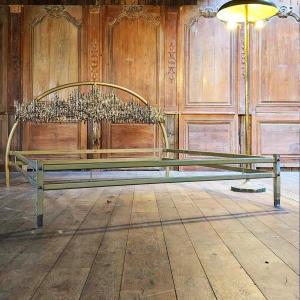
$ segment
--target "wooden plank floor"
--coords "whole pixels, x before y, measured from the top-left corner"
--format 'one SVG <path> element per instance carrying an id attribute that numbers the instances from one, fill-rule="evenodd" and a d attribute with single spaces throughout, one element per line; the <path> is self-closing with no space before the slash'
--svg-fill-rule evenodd
<path id="1" fill-rule="evenodd" d="M 0 299 L 208 299 L 299 299 L 299 173 L 282 173 L 282 208 L 274 210 L 272 196 L 272 180 L 260 180 L 267 188 L 267 193 L 255 194 L 234 193 L 230 191 L 230 185 L 237 182 L 210 182 L 113 187 L 46 192 L 44 230 L 34 230 L 34 189 L 18 177 L 11 189 L 7 190 L 2 186 L 0 192 Z"/>

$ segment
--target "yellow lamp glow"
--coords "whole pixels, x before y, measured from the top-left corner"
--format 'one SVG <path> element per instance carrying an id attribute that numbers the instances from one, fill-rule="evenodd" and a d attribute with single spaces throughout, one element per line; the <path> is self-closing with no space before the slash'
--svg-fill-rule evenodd
<path id="1" fill-rule="evenodd" d="M 260 21 L 256 21 L 255 24 L 255 28 L 258 29 L 262 29 L 264 27 L 265 23 L 263 20 L 258 20 Z"/>
<path id="2" fill-rule="evenodd" d="M 234 0 L 226 3 L 222 5 L 218 11 L 217 16 L 220 20 L 227 22 L 234 22 L 238 23 L 245 22 L 254 22 L 267 19 L 275 15 L 278 11 L 277 6 L 272 2 L 265 0 Z"/>
<path id="3" fill-rule="evenodd" d="M 227 28 L 230 30 L 235 30 L 237 28 L 238 24 L 235 22 L 230 22 L 232 21 L 228 22 L 227 23 Z"/>

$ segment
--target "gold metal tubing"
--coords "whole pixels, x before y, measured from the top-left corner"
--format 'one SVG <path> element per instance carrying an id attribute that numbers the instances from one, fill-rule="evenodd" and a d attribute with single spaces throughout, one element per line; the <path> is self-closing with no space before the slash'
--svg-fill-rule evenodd
<path id="1" fill-rule="evenodd" d="M 112 153 L 122 154 L 129 153 L 147 153 L 151 152 L 156 153 L 160 152 L 163 150 L 160 148 L 126 148 L 122 149 L 88 149 L 72 150 L 68 151 L 64 150 L 40 150 L 18 151 L 10 151 L 10 154 L 15 155 L 19 154 L 26 155 L 63 155 L 84 154 L 91 154 Z"/>
<path id="2" fill-rule="evenodd" d="M 247 5 L 245 6 L 246 12 L 246 18 L 244 34 L 244 57 L 245 61 L 244 63 L 245 95 L 245 120 L 244 124 L 245 136 L 245 151 L 246 155 L 251 155 L 251 140 L 250 125 L 249 104 L 250 106 L 249 95 L 249 30 L 248 13 L 248 7 Z"/>
<path id="3" fill-rule="evenodd" d="M 160 122 L 159 124 L 161 128 L 163 135 L 164 140 L 165 148 L 169 148 L 169 146 L 167 134 L 164 124 Z"/>
<path id="4" fill-rule="evenodd" d="M 7 145 L 6 147 L 5 160 L 5 164 L 6 182 L 6 186 L 8 189 L 10 185 L 10 181 L 9 164 L 9 155 L 12 139 L 19 122 L 17 121 L 16 121 L 13 126 L 8 137 Z"/>

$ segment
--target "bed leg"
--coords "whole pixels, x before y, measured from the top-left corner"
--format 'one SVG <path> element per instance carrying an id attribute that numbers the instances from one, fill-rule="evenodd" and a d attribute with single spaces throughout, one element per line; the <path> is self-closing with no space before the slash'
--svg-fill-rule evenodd
<path id="1" fill-rule="evenodd" d="M 274 203 L 274 207 L 279 207 L 280 205 L 280 155 L 276 154 L 273 155 L 274 159 L 273 168 L 274 173 L 273 184 L 273 189 Z"/>
<path id="2" fill-rule="evenodd" d="M 165 174 L 166 177 L 170 177 L 170 167 L 166 167 Z"/>
<path id="3" fill-rule="evenodd" d="M 37 215 L 36 224 L 37 228 L 39 228 L 43 227 L 43 213 L 44 195 L 44 191 L 43 187 L 44 183 L 43 176 L 43 168 L 40 164 L 39 161 L 36 161 L 36 179 L 37 183 L 36 192 L 36 217 Z"/>
<path id="4" fill-rule="evenodd" d="M 36 216 L 37 214 L 36 224 L 37 228 L 43 227 L 43 210 L 44 194 L 44 190 L 40 188 L 37 189 L 36 207 Z"/>

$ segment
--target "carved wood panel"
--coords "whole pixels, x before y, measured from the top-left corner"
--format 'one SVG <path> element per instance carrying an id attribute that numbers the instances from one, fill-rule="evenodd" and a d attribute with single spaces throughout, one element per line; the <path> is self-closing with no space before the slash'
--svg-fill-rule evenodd
<path id="1" fill-rule="evenodd" d="M 24 57 L 23 70 L 23 87 L 24 99 L 29 100 L 50 88 L 66 83 L 80 81 L 83 77 L 84 70 L 81 69 L 81 61 L 83 53 L 82 34 L 82 8 L 73 6 L 64 7 L 62 6 L 30 6 L 24 8 L 24 21 L 25 33 L 23 43 L 23 53 Z M 24 135 L 24 148 L 29 149 L 36 148 L 43 149 L 72 147 L 73 149 L 86 147 L 86 138 L 85 125 L 76 123 L 70 124 L 51 124 L 51 131 L 47 124 L 34 124 L 30 123 L 25 126 Z M 69 91 L 65 90 L 59 93 L 62 97 L 67 97 Z M 68 132 L 68 137 L 61 131 Z"/>
<path id="2" fill-rule="evenodd" d="M 281 156 L 282 165 L 290 167 L 293 166 L 299 166 L 300 150 L 300 113 L 282 112 L 281 114 L 275 113 L 260 113 L 253 116 L 253 150 L 254 154 L 271 155 L 278 152 Z"/>
<path id="3" fill-rule="evenodd" d="M 8 29 L 8 10 L 6 7 L 0 6 L 0 167 L 4 165 L 5 149 L 7 141 L 8 133 L 8 125 L 7 106 L 7 63 Z"/>
<path id="4" fill-rule="evenodd" d="M 251 93 L 254 109 L 257 112 L 292 111 L 296 109 L 300 109 L 300 55 L 300 37 L 299 24 L 293 17 L 289 17 L 281 19 L 277 17 L 273 17 L 261 31 L 253 30 L 252 49 L 251 53 L 252 61 L 252 81 Z"/>
<path id="5" fill-rule="evenodd" d="M 0 114 L 0 165 L 4 165 L 5 157 L 5 150 L 7 142 L 8 132 L 8 117 L 9 116 Z"/>
<path id="6" fill-rule="evenodd" d="M 7 11 L 4 7 L 0 7 L 0 114 L 5 112 L 7 107 L 7 43 L 8 39 L 7 30 L 8 30 L 7 25 L 7 21 L 8 15 Z"/>
<path id="7" fill-rule="evenodd" d="M 155 144 L 156 140 L 157 132 L 157 127 L 153 125 L 143 124 L 116 124 L 111 127 L 109 138 L 110 140 L 109 145 L 113 148 L 154 148 L 158 145 Z M 123 154 L 122 157 L 126 157 L 137 156 L 142 155 L 140 154 Z M 152 154 L 148 153 L 146 154 L 142 154 L 144 156 L 148 156 L 148 155 L 152 156 Z M 115 155 L 110 156 L 120 156 L 120 154 Z"/>
<path id="8" fill-rule="evenodd" d="M 216 111 L 227 113 L 235 113 L 236 109 L 237 95 L 238 91 L 237 84 L 237 67 L 238 63 L 237 52 L 237 43 L 236 34 L 228 31 L 222 22 L 215 18 L 215 12 L 207 10 L 205 11 L 199 10 L 199 7 L 182 7 L 180 15 L 180 43 L 179 41 L 180 49 L 180 67 L 179 74 L 182 84 L 179 93 L 182 99 L 181 106 L 181 110 L 188 112 L 212 113 Z"/>
<path id="9" fill-rule="evenodd" d="M 277 153 L 281 155 L 282 165 L 288 167 L 299 167 L 300 147 L 300 51 L 300 45 L 299 16 L 295 14 L 295 10 L 286 6 L 281 6 L 279 17 L 274 17 L 259 31 L 252 29 L 252 42 L 251 57 L 253 58 L 251 67 L 252 77 L 250 93 L 253 105 L 252 144 L 254 154 L 271 155 L 269 154 Z"/>
<path id="10" fill-rule="evenodd" d="M 238 153 L 238 118 L 234 115 L 182 115 L 179 119 L 179 149 L 186 149 L 213 152 L 225 152 Z M 180 157 L 182 158 L 190 156 L 181 155 Z M 184 168 L 186 171 L 192 168 Z"/>
<path id="11" fill-rule="evenodd" d="M 179 120 L 179 132 L 180 136 L 179 143 L 179 147 L 187 149 L 196 150 L 216 152 L 229 152 L 236 153 L 238 149 L 237 138 L 237 117 L 233 115 L 182 115 Z"/>
<path id="12" fill-rule="evenodd" d="M 170 113 L 178 111 L 177 86 L 177 47 L 178 38 L 177 40 L 178 17 L 178 10 L 175 8 L 166 8 L 165 13 L 165 63 L 166 67 L 165 74 L 165 99 L 164 108 L 165 112 Z"/>

